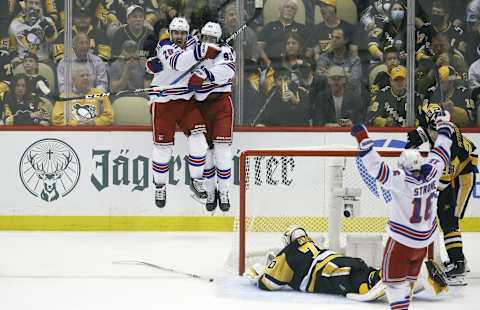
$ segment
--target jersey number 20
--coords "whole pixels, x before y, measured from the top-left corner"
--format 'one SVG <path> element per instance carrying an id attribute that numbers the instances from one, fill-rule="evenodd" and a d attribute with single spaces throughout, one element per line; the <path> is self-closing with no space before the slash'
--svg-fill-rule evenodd
<path id="1" fill-rule="evenodd" d="M 413 212 L 413 213 L 410 218 L 410 222 L 413 223 L 418 223 L 422 221 L 422 214 L 421 216 L 422 205 L 425 205 L 425 209 L 423 218 L 427 221 L 430 219 L 431 215 L 431 209 L 432 199 L 435 197 L 436 193 L 431 193 L 425 200 L 420 197 L 415 198 L 412 200 Z"/>

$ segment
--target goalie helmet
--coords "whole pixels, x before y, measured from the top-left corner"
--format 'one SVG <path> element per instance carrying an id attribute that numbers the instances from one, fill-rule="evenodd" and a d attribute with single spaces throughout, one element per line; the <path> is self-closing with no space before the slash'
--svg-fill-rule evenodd
<path id="1" fill-rule="evenodd" d="M 285 246 L 289 245 L 292 242 L 301 237 L 307 236 L 307 234 L 306 230 L 302 227 L 298 225 L 290 225 L 284 233 L 283 236 L 283 241 Z"/>
<path id="2" fill-rule="evenodd" d="M 222 30 L 220 24 L 213 22 L 208 22 L 202 27 L 201 31 L 201 35 L 209 36 L 214 37 L 217 39 L 217 43 L 219 41 L 222 35 Z"/>
<path id="3" fill-rule="evenodd" d="M 421 167 L 423 164 L 424 160 L 419 151 L 412 149 L 405 149 L 401 154 L 398 163 L 399 168 L 403 169 L 407 171 L 420 171 Z"/>
<path id="4" fill-rule="evenodd" d="M 189 24 L 185 17 L 176 17 L 170 22 L 169 27 L 169 31 L 171 34 L 171 31 L 181 31 L 189 33 Z"/>
<path id="5" fill-rule="evenodd" d="M 430 103 L 422 107 L 422 113 L 425 119 L 425 122 L 428 127 L 429 128 L 436 131 L 436 118 L 442 114 L 443 110 L 439 104 L 435 103 Z"/>

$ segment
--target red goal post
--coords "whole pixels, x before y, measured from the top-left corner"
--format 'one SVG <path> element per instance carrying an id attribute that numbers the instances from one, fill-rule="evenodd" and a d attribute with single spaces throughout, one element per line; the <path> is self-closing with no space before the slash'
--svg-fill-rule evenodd
<path id="1" fill-rule="evenodd" d="M 254 183 L 258 180 L 251 181 L 253 173 L 256 179 L 263 171 L 259 172 L 262 159 L 268 163 L 273 161 L 277 166 L 274 170 L 280 166 L 279 162 L 282 162 L 280 171 L 284 172 L 283 162 L 289 163 L 295 168 L 305 158 L 312 158 L 314 162 L 318 160 L 322 162 L 323 168 L 314 167 L 310 168 L 313 164 L 306 162 L 307 168 L 300 170 L 301 178 L 309 179 L 308 172 L 324 174 L 323 191 L 333 195 L 334 190 L 330 191 L 324 187 L 328 184 L 334 182 L 332 178 L 328 178 L 326 159 L 345 161 L 342 176 L 348 184 L 360 187 L 365 198 L 360 199 L 359 205 L 364 201 L 368 204 L 371 199 L 365 185 L 362 182 L 360 176 L 356 176 L 353 168 L 359 151 L 349 147 L 327 146 L 321 149 L 265 149 L 245 150 L 240 155 L 240 176 L 239 185 L 240 195 L 239 208 L 234 225 L 234 233 L 237 233 L 235 244 L 238 262 L 233 262 L 234 266 L 238 263 L 238 273 L 243 274 L 246 267 L 246 259 L 250 251 L 247 245 L 247 233 L 258 232 L 263 233 L 274 232 L 278 240 L 288 224 L 302 224 L 303 220 L 307 226 L 315 226 L 321 222 L 320 232 L 326 233 L 326 226 L 330 229 L 337 221 L 340 228 L 356 233 L 361 232 L 365 228 L 366 232 L 382 233 L 387 214 L 383 208 L 378 216 L 368 216 L 350 219 L 345 225 L 343 218 L 332 220 L 331 214 L 327 215 L 325 211 L 318 215 L 313 214 L 316 207 L 306 208 L 302 212 L 308 212 L 312 211 L 312 215 L 291 216 L 289 215 L 277 217 L 273 208 L 273 216 L 258 216 L 264 221 L 255 228 L 255 224 L 248 226 L 247 222 L 251 224 L 255 219 L 256 213 L 248 215 L 249 208 L 260 208 L 265 207 L 269 200 L 274 200 L 275 192 L 268 191 L 262 195 L 262 186 L 254 187 L 248 183 Z M 378 149 L 380 154 L 389 164 L 393 164 L 400 155 L 402 150 L 389 148 Z M 303 190 L 303 186 L 297 187 L 291 185 L 297 181 L 294 176 L 291 183 L 283 188 L 275 188 L 280 193 L 289 193 L 299 189 Z M 252 191 L 262 198 L 258 201 L 250 201 L 248 196 Z M 318 195 L 324 198 L 321 202 L 324 211 L 329 200 L 326 196 Z M 314 196 L 318 189 L 314 186 L 313 190 L 307 189 L 307 194 L 312 191 Z M 255 242 L 256 236 L 251 236 L 250 244 Z M 377 204 L 382 204 L 381 197 Z M 275 244 L 271 244 L 264 249 L 271 247 Z M 277 205 L 283 205 L 281 200 Z M 253 158 L 255 162 L 248 161 Z M 272 207 L 267 205 L 267 209 Z"/>

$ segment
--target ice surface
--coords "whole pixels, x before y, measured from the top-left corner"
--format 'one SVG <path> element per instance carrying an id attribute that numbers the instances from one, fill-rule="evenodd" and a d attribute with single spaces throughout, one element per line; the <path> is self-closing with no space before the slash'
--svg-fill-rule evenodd
<path id="1" fill-rule="evenodd" d="M 0 232 L 0 309 L 11 310 L 29 309 L 40 310 L 84 310 L 163 309 L 167 306 L 171 309 L 300 309 L 342 309 L 346 310 L 389 309 L 386 302 L 363 303 L 350 301 L 342 297 L 286 291 L 278 292 L 264 292 L 252 286 L 245 279 L 225 273 L 224 263 L 231 250 L 232 233 L 167 233 L 81 232 L 77 233 L 63 232 Z M 477 297 L 480 293 L 480 243 L 475 241 L 479 234 L 464 234 L 464 242 L 471 269 L 468 287 L 452 288 L 447 296 L 438 298 L 425 291 L 414 299 L 411 309 L 462 310 L 479 309 Z M 143 266 L 111 264 L 118 260 L 143 260 L 177 270 L 209 276 L 213 276 L 217 279 L 212 283 Z"/>

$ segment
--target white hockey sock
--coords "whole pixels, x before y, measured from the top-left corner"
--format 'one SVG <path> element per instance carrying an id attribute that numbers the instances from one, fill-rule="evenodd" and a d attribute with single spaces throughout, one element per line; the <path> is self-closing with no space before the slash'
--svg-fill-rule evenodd
<path id="1" fill-rule="evenodd" d="M 152 164 L 154 180 L 155 184 L 166 184 L 168 176 L 169 164 L 172 155 L 173 149 L 173 145 L 160 145 L 154 144 L 152 158 Z"/>
<path id="2" fill-rule="evenodd" d="M 231 145 L 227 143 L 214 143 L 215 164 L 216 168 L 217 179 L 218 185 L 218 191 L 228 191 L 230 186 L 230 181 L 232 164 L 232 160 Z"/>
<path id="3" fill-rule="evenodd" d="M 410 300 L 411 287 L 408 281 L 403 282 L 399 283 L 392 284 L 394 283 L 386 283 L 387 286 L 386 291 L 391 310 L 408 310 L 409 306 Z"/>
<path id="4" fill-rule="evenodd" d="M 204 186 L 207 192 L 215 191 L 216 187 L 215 169 L 214 158 L 214 154 L 212 149 L 208 149 L 207 152 L 204 171 L 203 172 L 203 178 L 205 179 Z"/>
<path id="5" fill-rule="evenodd" d="M 208 147 L 208 145 L 206 141 L 205 137 L 202 133 L 200 134 L 191 134 L 187 139 L 189 151 L 189 155 L 188 159 L 189 165 L 190 176 L 195 179 L 202 178 L 206 158 L 206 154 Z"/>

